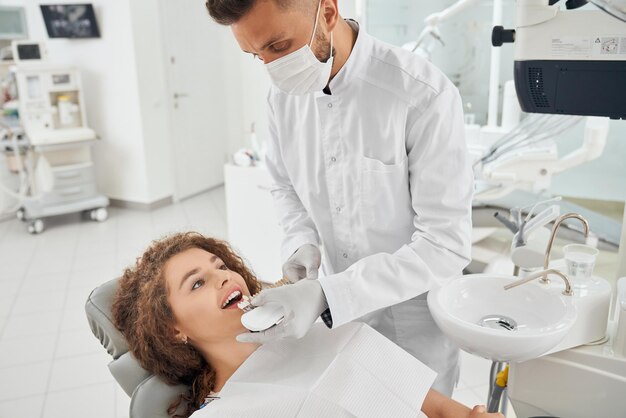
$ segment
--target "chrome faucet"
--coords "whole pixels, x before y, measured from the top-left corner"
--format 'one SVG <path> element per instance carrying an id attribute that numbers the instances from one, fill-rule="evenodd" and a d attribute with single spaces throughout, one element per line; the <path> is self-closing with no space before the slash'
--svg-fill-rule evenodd
<path id="1" fill-rule="evenodd" d="M 549 240 L 545 254 L 544 263 L 543 267 L 544 271 L 548 271 L 549 267 L 550 257 L 553 244 L 556 237 L 557 232 L 561 224 L 567 219 L 574 218 L 579 220 L 583 223 L 585 237 L 587 237 L 589 233 L 589 226 L 588 222 L 585 218 L 578 214 L 574 213 L 569 213 L 559 217 L 554 223 L 551 231 L 551 235 Z M 541 280 L 544 284 L 550 283 L 548 277 L 547 279 L 547 274 L 544 274 Z"/>
<path id="2" fill-rule="evenodd" d="M 558 270 L 554 269 L 547 269 L 540 272 L 535 273 L 529 276 L 511 283 L 503 287 L 507 290 L 529 282 L 542 277 L 546 277 L 550 274 L 554 274 L 560 277 L 564 281 L 565 285 L 565 289 L 562 293 L 567 296 L 572 296 L 573 294 L 571 284 L 568 278 L 565 274 Z M 550 283 L 547 281 L 543 283 Z"/>

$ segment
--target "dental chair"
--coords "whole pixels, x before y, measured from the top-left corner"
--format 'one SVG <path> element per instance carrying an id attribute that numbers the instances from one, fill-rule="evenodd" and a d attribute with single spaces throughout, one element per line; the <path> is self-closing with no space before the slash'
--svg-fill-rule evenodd
<path id="1" fill-rule="evenodd" d="M 113 299 L 117 286 L 118 279 L 114 279 L 94 289 L 88 297 L 85 308 L 91 330 L 112 357 L 112 361 L 108 365 L 110 372 L 121 387 L 131 398 L 129 418 L 170 418 L 167 414 L 167 408 L 181 393 L 186 392 L 189 388 L 183 385 L 171 386 L 142 368 L 139 363 L 128 350 L 128 345 L 123 335 L 113 324 L 111 311 Z M 186 406 L 182 403 L 177 412 L 182 413 Z"/>

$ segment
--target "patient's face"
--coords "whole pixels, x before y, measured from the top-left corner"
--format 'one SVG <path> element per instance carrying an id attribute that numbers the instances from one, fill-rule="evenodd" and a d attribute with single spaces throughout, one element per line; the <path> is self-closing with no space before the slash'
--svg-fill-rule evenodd
<path id="1" fill-rule="evenodd" d="M 201 345 L 236 339 L 236 335 L 247 331 L 243 326 L 240 319 L 243 313 L 237 306 L 243 295 L 251 295 L 243 278 L 237 273 L 229 269 L 222 260 L 215 255 L 199 248 L 192 248 L 178 254 L 168 260 L 164 267 L 164 274 L 168 290 L 168 300 L 172 308 L 176 323 L 176 328 L 180 334 L 187 336 L 190 343 L 197 347 Z"/>

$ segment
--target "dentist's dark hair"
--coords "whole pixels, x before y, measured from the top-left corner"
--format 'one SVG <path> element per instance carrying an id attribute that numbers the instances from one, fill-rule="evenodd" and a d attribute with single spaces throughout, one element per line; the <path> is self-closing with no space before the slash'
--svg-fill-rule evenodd
<path id="1" fill-rule="evenodd" d="M 208 394 L 213 390 L 215 382 L 215 370 L 191 344 L 186 344 L 176 338 L 173 313 L 167 297 L 169 290 L 163 274 L 164 266 L 173 256 L 192 248 L 199 248 L 218 256 L 229 268 L 242 276 L 251 294 L 257 293 L 260 289 L 260 285 L 253 274 L 246 266 L 244 262 L 230 247 L 226 242 L 204 236 L 198 233 L 189 232 L 175 234 L 153 242 L 132 267 L 126 269 L 119 282 L 112 306 L 113 323 L 122 333 L 128 342 L 129 350 L 143 368 L 171 385 L 183 384 L 189 386 L 190 390 L 182 395 L 168 407 L 167 414 L 175 418 L 186 418 L 199 408 Z M 184 409 L 182 415 L 176 413 L 180 408 Z"/>
<path id="2" fill-rule="evenodd" d="M 210 16 L 218 23 L 224 25 L 231 25 L 239 20 L 250 11 L 257 1 L 274 1 L 280 8 L 285 9 L 294 6 L 299 7 L 304 10 L 310 10 L 312 4 L 317 5 L 317 0 L 207 0 L 205 4 Z"/>

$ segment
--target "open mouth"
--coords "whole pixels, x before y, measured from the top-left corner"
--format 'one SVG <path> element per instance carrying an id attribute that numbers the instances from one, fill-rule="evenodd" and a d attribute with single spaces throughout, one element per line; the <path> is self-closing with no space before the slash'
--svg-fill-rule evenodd
<path id="1" fill-rule="evenodd" d="M 237 308 L 237 304 L 241 301 L 242 301 L 243 295 L 241 291 L 239 290 L 233 290 L 222 303 L 222 309 L 228 309 Z"/>

